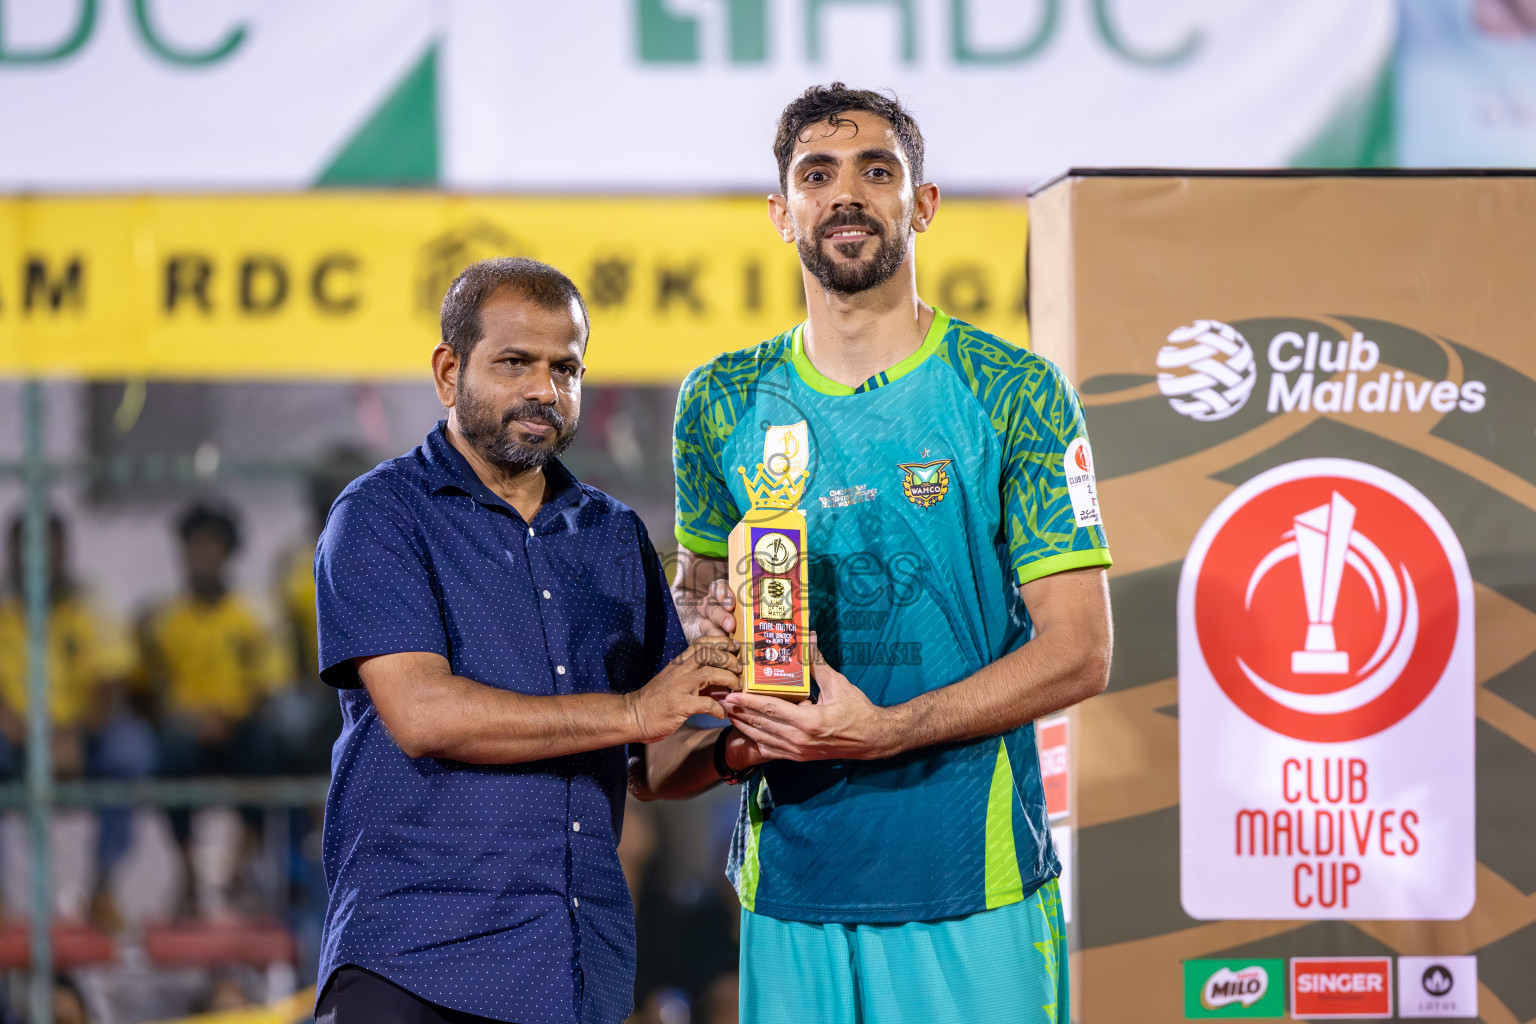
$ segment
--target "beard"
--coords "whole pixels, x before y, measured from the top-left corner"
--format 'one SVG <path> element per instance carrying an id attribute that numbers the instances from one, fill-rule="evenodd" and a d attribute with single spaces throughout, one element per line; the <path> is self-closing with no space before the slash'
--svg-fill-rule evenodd
<path id="1" fill-rule="evenodd" d="M 872 217 L 860 211 L 846 211 L 832 214 L 819 225 L 811 236 L 797 240 L 797 247 L 802 264 L 828 292 L 854 294 L 879 286 L 891 278 L 903 263 L 907 252 L 907 238 L 888 237 L 884 227 Z M 824 249 L 823 240 L 830 229 L 851 226 L 864 227 L 873 232 L 874 250 L 862 260 L 857 259 L 857 254 L 866 241 L 836 244 L 831 247 L 850 262 L 836 262 Z"/>
<path id="2" fill-rule="evenodd" d="M 515 473 L 542 467 L 568 449 L 575 437 L 579 423 L 575 417 L 568 421 L 554 407 L 524 400 L 499 413 L 466 384 L 462 372 L 456 386 L 456 410 L 460 434 L 483 459 L 504 471 Z M 517 420 L 541 421 L 553 427 L 554 433 L 546 437 L 521 431 L 516 424 Z"/>

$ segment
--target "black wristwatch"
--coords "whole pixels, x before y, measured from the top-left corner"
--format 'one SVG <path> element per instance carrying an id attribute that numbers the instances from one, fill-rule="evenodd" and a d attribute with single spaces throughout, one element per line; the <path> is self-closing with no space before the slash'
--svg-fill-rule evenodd
<path id="1" fill-rule="evenodd" d="M 715 769 L 720 778 L 730 785 L 737 785 L 745 781 L 749 776 L 751 772 L 750 768 L 738 772 L 730 768 L 726 759 L 726 746 L 729 734 L 735 731 L 735 726 L 729 725 L 720 729 L 713 746 L 713 761 Z"/>

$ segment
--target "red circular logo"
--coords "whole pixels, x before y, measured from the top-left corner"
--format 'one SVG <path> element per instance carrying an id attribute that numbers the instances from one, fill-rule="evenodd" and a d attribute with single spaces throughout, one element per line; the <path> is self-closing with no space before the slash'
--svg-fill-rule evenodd
<path id="1" fill-rule="evenodd" d="M 1376 483 L 1332 473 L 1309 476 L 1296 474 L 1250 496 L 1216 529 L 1200 564 L 1194 592 L 1195 627 L 1201 651 L 1216 683 L 1239 708 L 1261 725 L 1293 738 L 1316 742 L 1348 741 L 1372 735 L 1402 720 L 1426 698 L 1443 676 L 1456 641 L 1459 616 L 1457 578 L 1443 543 L 1425 517 L 1399 495 Z"/>

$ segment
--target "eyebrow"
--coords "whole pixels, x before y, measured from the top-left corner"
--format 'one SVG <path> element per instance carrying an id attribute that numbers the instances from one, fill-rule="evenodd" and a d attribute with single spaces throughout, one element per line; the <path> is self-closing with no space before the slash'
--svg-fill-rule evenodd
<path id="1" fill-rule="evenodd" d="M 854 160 L 860 163 L 879 161 L 885 161 L 900 165 L 900 159 L 895 151 L 884 147 L 862 149 L 855 155 Z M 795 161 L 795 169 L 800 170 L 810 166 L 823 165 L 836 165 L 841 162 L 839 158 L 827 152 L 812 152 L 802 156 Z"/>
<path id="2" fill-rule="evenodd" d="M 509 344 L 498 349 L 491 358 L 500 358 L 508 356 L 515 356 L 531 361 L 538 361 L 544 358 L 540 355 L 532 351 Z M 564 363 L 580 363 L 582 357 L 563 354 L 548 360 L 553 365 Z"/>

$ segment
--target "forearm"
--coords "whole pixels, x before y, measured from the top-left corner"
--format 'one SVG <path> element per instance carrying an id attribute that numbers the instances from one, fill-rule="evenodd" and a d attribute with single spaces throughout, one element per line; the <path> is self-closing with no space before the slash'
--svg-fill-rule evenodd
<path id="1" fill-rule="evenodd" d="M 679 548 L 676 575 L 671 588 L 675 607 L 681 624 L 688 639 L 693 640 L 703 635 L 717 635 L 723 632 L 711 624 L 706 608 L 711 585 L 715 580 L 726 578 L 726 560 L 698 555 L 684 548 Z"/>
<path id="2" fill-rule="evenodd" d="M 479 764 L 513 764 L 621 745 L 638 739 L 635 717 L 627 695 L 597 693 L 543 696 L 531 696 L 493 688 L 459 676 L 445 675 L 420 680 L 418 698 L 394 715 L 393 736 L 409 757 L 429 757 Z"/>
<path id="3" fill-rule="evenodd" d="M 1107 640 L 1097 644 L 1066 636 L 1039 636 L 965 679 L 888 708 L 881 714 L 881 757 L 941 743 L 958 742 L 1002 733 L 1070 706 L 1102 691 L 1107 680 L 1109 661 Z"/>
<path id="4" fill-rule="evenodd" d="M 719 728 L 697 728 L 685 725 L 669 736 L 659 741 L 645 745 L 643 755 L 632 760 L 629 785 L 631 793 L 638 799 L 646 801 L 661 799 L 685 799 L 704 791 L 721 781 L 714 763 L 714 745 L 720 734 Z"/>

